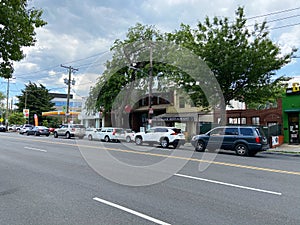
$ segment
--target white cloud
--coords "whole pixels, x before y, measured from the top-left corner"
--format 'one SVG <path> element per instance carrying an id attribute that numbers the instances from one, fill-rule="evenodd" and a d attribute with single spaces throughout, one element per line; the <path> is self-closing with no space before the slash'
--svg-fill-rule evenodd
<path id="1" fill-rule="evenodd" d="M 55 89 L 65 92 L 63 80 L 67 75 L 66 69 L 61 67 L 62 63 L 80 70 L 73 75 L 79 85 L 74 85 L 74 91 L 87 96 L 89 88 L 104 69 L 103 65 L 110 56 L 106 53 L 116 39 L 123 39 L 129 27 L 133 26 L 138 22 L 150 25 L 154 25 L 163 32 L 179 29 L 180 23 L 188 24 L 194 27 L 207 16 L 211 17 L 216 16 L 234 18 L 234 13 L 238 6 L 245 6 L 246 17 L 266 14 L 277 11 L 299 7 L 294 0 L 255 0 L 251 1 L 247 0 L 173 0 L 143 0 L 139 1 L 135 0 L 121 1 L 75 0 L 71 1 L 51 0 L 37 1 L 33 0 L 29 4 L 44 10 L 43 18 L 49 23 L 44 27 L 37 29 L 37 44 L 33 47 L 23 49 L 26 54 L 25 59 L 15 64 L 15 75 L 18 81 L 25 82 L 29 80 L 33 82 L 41 82 L 47 87 L 63 89 Z M 296 26 L 271 31 L 271 39 L 280 45 L 283 53 L 289 52 L 292 47 L 300 47 L 300 27 Z M 298 11 L 267 16 L 268 21 L 292 15 L 300 12 Z M 297 18 L 293 20 L 281 20 L 269 24 L 272 28 L 295 22 Z M 263 21 L 264 17 L 251 20 L 248 23 Z"/>

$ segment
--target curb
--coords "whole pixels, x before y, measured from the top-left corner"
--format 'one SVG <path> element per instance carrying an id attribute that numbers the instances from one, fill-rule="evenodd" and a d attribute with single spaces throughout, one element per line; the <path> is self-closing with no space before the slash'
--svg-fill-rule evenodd
<path id="1" fill-rule="evenodd" d="M 268 150 L 263 153 L 272 154 L 278 154 L 282 155 L 295 156 L 300 156 L 300 152 L 289 151 L 287 150 Z"/>

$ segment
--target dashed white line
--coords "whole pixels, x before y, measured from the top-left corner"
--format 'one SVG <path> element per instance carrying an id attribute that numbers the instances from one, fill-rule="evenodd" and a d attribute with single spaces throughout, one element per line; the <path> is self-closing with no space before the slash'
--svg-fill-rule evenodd
<path id="1" fill-rule="evenodd" d="M 207 179 L 203 178 L 195 177 L 187 175 L 181 174 L 175 174 L 175 176 L 177 176 L 191 179 L 203 181 L 217 184 L 222 185 L 238 188 L 245 189 L 253 191 L 261 192 L 270 194 L 277 195 L 281 196 L 282 194 L 283 193 L 271 191 L 267 190 L 254 188 L 250 187 L 244 186 L 233 184 L 223 182 L 212 180 Z"/>
<path id="2" fill-rule="evenodd" d="M 124 211 L 132 214 L 147 220 L 153 222 L 157 224 L 166 225 L 170 225 L 170 224 L 157 219 L 141 213 L 125 207 L 108 201 L 103 199 L 97 198 L 99 197 L 94 197 L 93 200 L 97 201 L 104 204 L 117 208 Z"/>
<path id="3" fill-rule="evenodd" d="M 46 150 L 40 149 L 29 147 L 23 147 L 26 149 L 37 151 L 44 152 L 48 152 Z"/>

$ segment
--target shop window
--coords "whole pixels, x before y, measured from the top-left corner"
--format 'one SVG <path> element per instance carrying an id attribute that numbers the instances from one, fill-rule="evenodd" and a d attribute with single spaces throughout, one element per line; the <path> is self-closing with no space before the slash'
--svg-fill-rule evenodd
<path id="1" fill-rule="evenodd" d="M 255 125 L 260 125 L 260 117 L 252 117 L 252 124 Z"/>
<path id="2" fill-rule="evenodd" d="M 185 108 L 185 98 L 183 97 L 179 97 L 179 108 Z"/>
<path id="3" fill-rule="evenodd" d="M 230 117 L 229 119 L 228 117 L 228 123 L 231 124 L 246 124 L 246 118 L 245 117 L 239 118 L 241 117 L 235 118 Z"/>

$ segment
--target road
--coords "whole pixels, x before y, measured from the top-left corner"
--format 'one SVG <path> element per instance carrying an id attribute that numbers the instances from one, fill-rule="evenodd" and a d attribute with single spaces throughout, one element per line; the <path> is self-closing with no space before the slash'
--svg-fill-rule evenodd
<path id="1" fill-rule="evenodd" d="M 0 225 L 57 224 L 189 224 L 273 224 L 300 224 L 300 157 L 261 153 L 254 157 L 239 157 L 232 153 L 225 152 L 218 154 L 213 158 L 213 154 L 207 153 L 209 161 L 203 153 L 193 152 L 192 147 L 187 145 L 178 150 L 177 156 L 174 149 L 164 149 L 147 146 L 139 147 L 133 144 L 105 143 L 94 141 L 45 137 L 24 136 L 13 133 L 0 133 Z M 123 166 L 119 167 L 105 158 L 108 153 Z M 167 177 L 156 183 L 155 176 L 159 177 L 160 173 Z M 177 171 L 172 167 L 173 163 L 176 167 L 183 166 Z M 129 165 L 133 170 L 123 169 Z M 160 167 L 164 163 L 170 165 Z M 166 171 L 156 171 L 161 168 Z M 87 151 L 92 154 L 86 156 Z M 101 165 L 97 169 L 95 165 Z M 148 182 L 148 185 L 140 185 Z"/>

